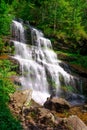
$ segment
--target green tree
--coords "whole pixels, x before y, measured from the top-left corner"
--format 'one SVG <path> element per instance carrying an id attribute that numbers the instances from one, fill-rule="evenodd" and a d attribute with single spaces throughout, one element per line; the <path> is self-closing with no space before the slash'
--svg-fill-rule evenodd
<path id="1" fill-rule="evenodd" d="M 10 12 L 10 8 L 9 5 L 4 2 L 4 0 L 1 0 L 0 5 L 0 35 L 5 35 L 9 34 L 10 24 L 10 23 L 12 19 L 12 15 L 8 12 Z"/>
<path id="2" fill-rule="evenodd" d="M 30 23 L 30 24 L 35 26 L 43 30 L 46 35 L 51 36 L 51 35 L 56 37 L 57 39 L 61 39 L 65 42 L 76 42 L 75 46 L 78 46 L 79 41 L 82 41 L 83 39 L 87 39 L 87 32 L 86 30 L 87 26 L 86 21 L 87 4 L 87 0 L 70 0 L 72 1 L 64 0 L 49 0 L 51 1 L 45 0 L 27 0 L 21 1 L 23 0 L 15 0 L 12 2 L 12 6 L 14 10 L 13 12 L 17 18 L 18 17 L 19 17 L 26 21 L 27 19 Z"/>
<path id="3" fill-rule="evenodd" d="M 72 7 L 72 11 L 71 15 L 72 25 L 70 29 L 73 30 L 72 37 L 76 39 L 77 41 L 83 38 L 87 37 L 86 33 L 84 29 L 84 26 L 82 24 L 83 20 L 82 22 L 83 13 L 83 10 L 85 6 L 86 3 L 82 0 L 76 0 L 78 1 L 74 0 L 71 0 L 70 3 Z"/>

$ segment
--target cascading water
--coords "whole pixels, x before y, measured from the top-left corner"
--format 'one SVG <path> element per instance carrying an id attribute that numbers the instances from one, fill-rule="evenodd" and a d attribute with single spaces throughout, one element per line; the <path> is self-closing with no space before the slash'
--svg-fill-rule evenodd
<path id="1" fill-rule="evenodd" d="M 25 31 L 23 26 L 22 23 L 15 21 L 13 21 L 12 24 L 12 35 L 14 40 L 13 41 L 15 48 L 15 54 L 14 58 L 18 60 L 20 64 L 20 69 L 22 73 L 21 77 L 20 78 L 21 85 L 23 86 L 23 89 L 32 89 L 33 92 L 32 97 L 35 101 L 41 104 L 42 104 L 46 101 L 47 97 L 48 97 L 54 93 L 55 93 L 56 97 L 59 94 L 61 85 L 60 78 L 62 75 L 64 82 L 65 86 L 70 85 L 75 85 L 75 82 L 73 76 L 67 73 L 59 64 L 60 62 L 62 62 L 57 59 L 57 55 L 55 53 L 52 49 L 51 41 L 49 39 L 45 38 L 42 32 L 34 28 L 31 28 L 31 37 L 32 45 L 28 45 L 24 42 L 26 42 L 25 35 Z"/>

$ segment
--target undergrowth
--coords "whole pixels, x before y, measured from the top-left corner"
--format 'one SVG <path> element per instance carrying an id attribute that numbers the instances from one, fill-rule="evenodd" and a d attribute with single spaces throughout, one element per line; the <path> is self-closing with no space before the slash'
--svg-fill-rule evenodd
<path id="1" fill-rule="evenodd" d="M 78 54 L 74 53 L 75 54 L 72 53 L 59 51 L 56 51 L 57 54 L 62 54 L 66 56 L 67 58 L 71 57 L 69 58 L 73 58 L 74 59 L 69 61 L 69 59 L 68 62 L 70 62 L 70 63 L 75 65 L 79 65 L 79 66 L 84 68 L 87 69 L 87 56 L 80 55 L 78 52 Z"/>
<path id="2" fill-rule="evenodd" d="M 11 71 L 12 67 L 14 67 L 10 61 L 8 60 L 0 60 L 0 130 L 22 130 L 22 127 L 18 120 L 14 117 L 13 116 L 10 111 L 8 107 L 9 96 L 10 94 L 15 92 L 15 88 L 13 83 L 11 82 L 9 78 L 9 73 L 11 76 Z"/>

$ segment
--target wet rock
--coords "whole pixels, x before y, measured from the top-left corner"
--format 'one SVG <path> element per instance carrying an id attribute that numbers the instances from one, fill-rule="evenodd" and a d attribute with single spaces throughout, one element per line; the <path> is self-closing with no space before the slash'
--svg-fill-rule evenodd
<path id="1" fill-rule="evenodd" d="M 18 73 L 19 74 L 21 74 L 20 68 L 20 64 L 19 61 L 11 56 L 10 55 L 8 59 L 14 64 L 12 65 L 16 65 L 12 68 L 11 67 L 11 71 L 14 71 Z"/>
<path id="2" fill-rule="evenodd" d="M 14 75 L 10 77 L 11 81 L 15 83 L 13 84 L 19 85 L 17 86 L 21 86 L 20 78 L 17 76 Z"/>
<path id="3" fill-rule="evenodd" d="M 67 73 L 72 74 L 73 73 L 72 69 L 68 63 L 62 61 L 62 62 L 59 63 L 59 64 Z"/>
<path id="4" fill-rule="evenodd" d="M 67 119 L 66 120 L 68 127 L 69 128 L 72 130 L 87 130 L 87 127 L 80 118 L 74 115 L 71 116 Z"/>
<path id="5" fill-rule="evenodd" d="M 26 30 L 25 28 L 25 34 L 26 44 L 31 45 L 32 45 L 32 39 L 31 28 L 28 22 L 27 24 L 26 22 L 25 26 Z"/>
<path id="6" fill-rule="evenodd" d="M 70 103 L 71 106 L 76 106 L 81 105 L 85 103 L 85 96 L 84 96 L 80 94 L 69 91 L 66 86 L 64 87 L 62 87 L 60 97 L 64 98 L 66 100 Z"/>
<path id="7" fill-rule="evenodd" d="M 65 81 L 63 76 L 60 72 L 59 75 L 59 79 L 61 86 L 65 86 Z"/>
<path id="8" fill-rule="evenodd" d="M 9 43 L 8 42 L 9 48 L 8 52 L 9 54 L 10 55 L 14 55 L 15 51 L 15 48 L 14 43 L 11 39 Z"/>
<path id="9" fill-rule="evenodd" d="M 44 103 L 44 107 L 48 109 L 53 110 L 57 112 L 64 112 L 62 111 L 70 109 L 70 105 L 66 100 L 61 98 L 53 97 L 52 99 L 50 98 Z"/>

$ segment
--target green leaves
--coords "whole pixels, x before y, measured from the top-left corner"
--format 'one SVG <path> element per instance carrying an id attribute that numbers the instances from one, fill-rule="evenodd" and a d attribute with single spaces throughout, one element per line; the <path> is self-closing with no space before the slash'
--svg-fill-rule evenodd
<path id="1" fill-rule="evenodd" d="M 8 60 L 0 60 L 0 130 L 7 130 L 5 129 L 10 130 L 22 130 L 22 126 L 20 124 L 12 115 L 6 104 L 8 103 L 9 99 L 9 94 L 13 93 L 15 90 L 14 84 L 12 83 L 8 76 L 9 72 L 10 72 L 12 67 L 13 67 L 10 61 Z"/>
<path id="2" fill-rule="evenodd" d="M 0 5 L 0 35 L 6 35 L 10 33 L 10 23 L 14 15 L 18 18 L 18 17 L 21 18 L 26 21 L 27 19 L 31 24 L 32 25 L 37 26 L 37 27 L 42 29 L 47 36 L 54 36 L 65 41 L 68 41 L 68 39 L 75 42 L 78 42 L 84 39 L 87 39 L 87 17 L 87 1 L 85 0 L 69 0 L 71 1 L 63 0 L 49 0 L 51 1 L 45 0 L 41 0 L 43 1 L 37 0 L 23 0 L 25 1 L 19 0 L 21 1 L 13 0 L 1 0 Z M 62 34 L 64 34 L 63 40 L 60 36 Z M 59 38 L 58 36 L 59 33 Z"/>
<path id="3" fill-rule="evenodd" d="M 0 55 L 3 51 L 4 44 L 1 37 L 0 39 Z"/>
<path id="4" fill-rule="evenodd" d="M 8 74 L 11 69 L 11 64 L 9 60 L 0 60 L 0 100 L 4 100 L 2 101 L 7 102 L 9 99 L 9 94 L 14 92 L 15 90 L 13 83 L 11 82 L 8 76 Z"/>
<path id="5" fill-rule="evenodd" d="M 3 1 L 5 0 L 1 0 L 0 5 L 0 35 L 6 35 L 10 33 L 9 29 L 10 31 L 10 23 L 12 19 L 12 15 L 10 13 L 10 6 Z"/>
<path id="6" fill-rule="evenodd" d="M 20 124 L 18 120 L 17 122 L 17 118 L 16 120 L 12 115 L 10 111 L 7 107 L 7 105 L 3 103 L 3 105 L 0 101 L 0 130 L 7 130 L 5 129 L 10 130 L 22 130 L 22 126 Z"/>

